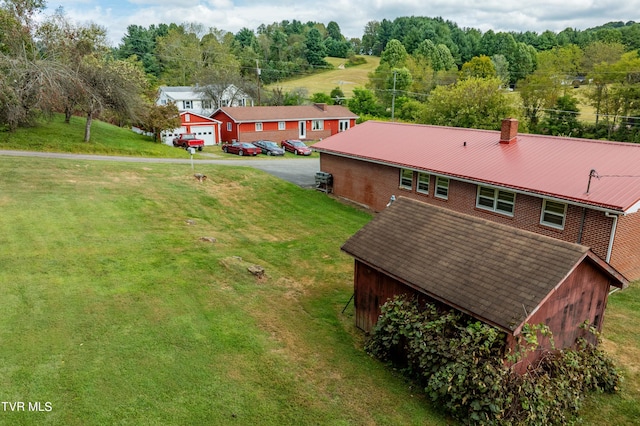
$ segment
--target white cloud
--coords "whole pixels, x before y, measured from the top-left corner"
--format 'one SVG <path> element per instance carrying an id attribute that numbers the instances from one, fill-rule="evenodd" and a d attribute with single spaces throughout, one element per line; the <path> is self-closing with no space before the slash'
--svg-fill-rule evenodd
<path id="1" fill-rule="evenodd" d="M 136 24 L 146 27 L 153 24 L 194 22 L 234 33 L 244 27 L 254 30 L 261 24 L 269 24 L 283 20 L 314 21 L 326 24 L 331 21 L 337 22 L 345 36 L 361 38 L 365 25 L 370 21 L 393 20 L 397 17 L 410 16 L 441 17 L 462 27 L 476 28 L 482 31 L 534 31 L 539 33 L 545 30 L 558 32 L 568 27 L 582 30 L 609 22 L 634 20 L 640 7 L 640 0 L 631 0 L 624 2 L 609 0 L 546 0 L 539 2 L 523 2 L 519 0 L 489 0 L 481 2 L 474 0 L 395 0 L 338 0 L 330 2 L 320 2 L 313 0 L 271 0 L 268 4 L 261 0 L 204 0 L 193 2 L 181 0 L 120 0 L 108 2 L 108 7 L 104 7 L 96 0 L 63 0 L 60 4 L 71 18 L 79 22 L 92 21 L 108 28 L 111 39 L 116 45 L 125 33 L 128 25 Z M 50 4 L 50 9 L 55 9 L 59 4 Z"/>

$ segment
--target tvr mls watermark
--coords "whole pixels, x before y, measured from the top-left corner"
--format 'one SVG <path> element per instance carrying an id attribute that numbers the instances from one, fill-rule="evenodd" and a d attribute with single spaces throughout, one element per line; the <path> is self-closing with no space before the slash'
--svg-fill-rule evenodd
<path id="1" fill-rule="evenodd" d="M 0 404 L 2 404 L 2 410 L 14 412 L 14 411 L 33 412 L 48 412 L 52 411 L 53 407 L 51 402 L 38 402 L 40 401 L 32 402 L 16 401 L 12 402 L 6 401 L 0 401 Z"/>

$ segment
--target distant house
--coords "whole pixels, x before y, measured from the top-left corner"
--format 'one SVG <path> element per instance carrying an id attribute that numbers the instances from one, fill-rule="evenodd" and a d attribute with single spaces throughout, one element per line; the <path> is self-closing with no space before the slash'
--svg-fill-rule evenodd
<path id="1" fill-rule="evenodd" d="M 585 320 L 601 331 L 610 287 L 626 288 L 628 281 L 587 247 L 563 241 L 402 197 L 398 198 L 343 244 L 341 249 L 355 258 L 354 281 L 356 326 L 367 332 L 372 330 L 381 312 L 380 308 L 388 299 L 400 294 L 414 295 L 422 301 L 461 311 L 506 333 L 508 349 L 513 347 L 525 324 L 546 324 L 553 333 L 556 348 L 571 347 L 579 336 L 597 344 L 596 338 L 579 327 Z M 541 343 L 541 350 L 550 349 L 549 341 Z"/>
<path id="2" fill-rule="evenodd" d="M 164 143 L 168 145 L 172 145 L 173 139 L 181 133 L 194 133 L 199 139 L 203 139 L 206 145 L 204 146 L 220 144 L 220 122 L 207 116 L 203 116 L 193 112 L 182 111 L 180 114 L 181 123 L 181 127 L 176 129 L 161 132 L 161 138 Z"/>
<path id="3" fill-rule="evenodd" d="M 253 101 L 251 97 L 234 85 L 228 85 L 220 94 L 218 99 L 213 99 L 206 97 L 198 87 L 186 86 L 160 86 L 156 103 L 159 105 L 165 105 L 169 103 L 174 103 L 179 111 L 187 111 L 196 113 L 201 115 L 208 116 L 220 106 L 249 106 L 253 105 Z"/>
<path id="4" fill-rule="evenodd" d="M 631 280 L 640 279 L 640 144 L 624 143 L 527 134 L 518 134 L 518 120 L 506 119 L 498 131 L 367 121 L 344 133 L 340 133 L 315 144 L 313 148 L 320 152 L 320 170 L 332 175 L 334 194 L 369 207 L 375 211 L 382 211 L 392 195 L 403 196 L 514 227 L 589 247 L 596 254 Z"/>
<path id="5" fill-rule="evenodd" d="M 221 122 L 221 133 L 222 141 L 227 142 L 235 141 L 250 142 L 262 139 L 272 140 L 278 142 L 285 139 L 318 140 L 346 130 L 354 126 L 358 116 L 342 106 L 321 104 L 303 106 L 277 106 L 239 107 L 221 107 L 210 116 Z"/>

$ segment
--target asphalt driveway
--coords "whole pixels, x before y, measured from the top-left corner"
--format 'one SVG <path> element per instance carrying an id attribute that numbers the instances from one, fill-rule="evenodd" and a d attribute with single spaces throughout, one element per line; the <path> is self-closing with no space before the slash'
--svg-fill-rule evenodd
<path id="1" fill-rule="evenodd" d="M 239 159 L 228 159 L 193 160 L 194 165 L 212 164 L 234 166 L 247 166 L 262 170 L 277 177 L 295 184 L 301 187 L 315 187 L 315 174 L 319 169 L 319 158 L 300 158 L 282 159 L 278 158 L 262 159 L 258 158 L 246 159 Z M 38 152 L 7 150 L 0 150 L 0 155 L 9 156 L 73 159 L 81 160 L 149 163 L 166 163 L 191 164 L 191 159 L 152 158 L 96 155 Z"/>

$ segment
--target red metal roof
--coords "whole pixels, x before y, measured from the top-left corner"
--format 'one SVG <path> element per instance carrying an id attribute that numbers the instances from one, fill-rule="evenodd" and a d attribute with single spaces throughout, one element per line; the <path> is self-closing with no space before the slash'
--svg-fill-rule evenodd
<path id="1" fill-rule="evenodd" d="M 345 107 L 337 105 L 315 104 L 314 105 L 292 106 L 268 106 L 246 107 L 222 107 L 211 115 L 216 116 L 219 112 L 223 112 L 233 120 L 237 122 L 276 121 L 299 120 L 328 119 L 356 119 L 358 116 Z"/>
<path id="2" fill-rule="evenodd" d="M 325 139 L 312 146 L 318 151 L 419 170 L 512 189 L 594 206 L 616 211 L 633 212 L 640 208 L 640 144 L 626 143 L 526 134 L 517 134 L 517 141 L 507 144 L 499 144 L 501 133 L 496 131 L 371 121 L 367 121 L 348 130 Z M 593 177 L 587 194 L 591 169 L 600 177 Z"/>

